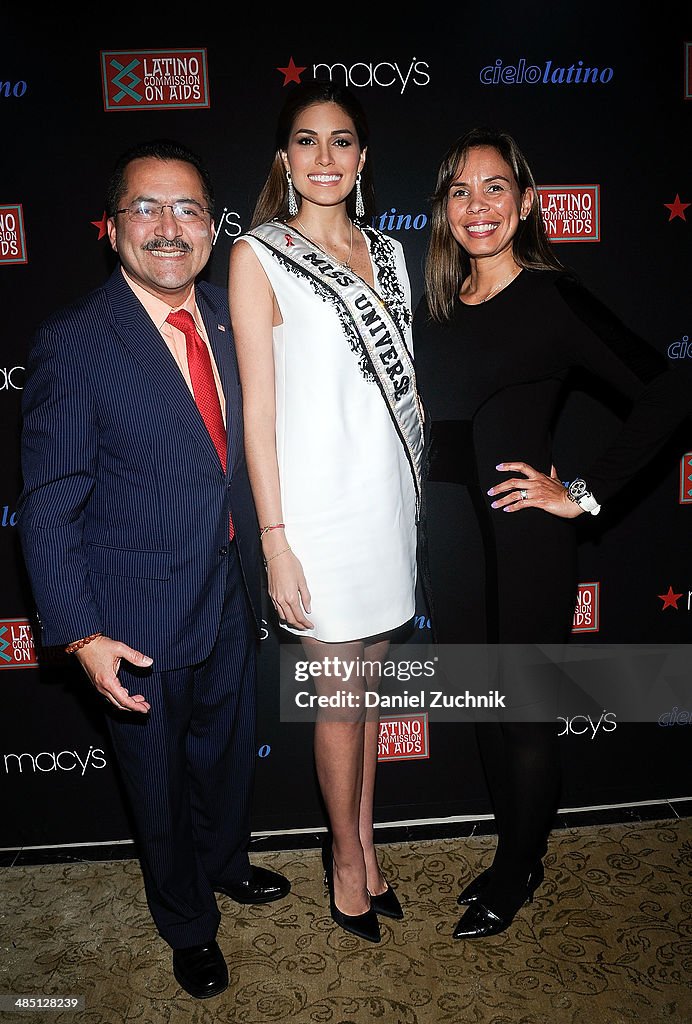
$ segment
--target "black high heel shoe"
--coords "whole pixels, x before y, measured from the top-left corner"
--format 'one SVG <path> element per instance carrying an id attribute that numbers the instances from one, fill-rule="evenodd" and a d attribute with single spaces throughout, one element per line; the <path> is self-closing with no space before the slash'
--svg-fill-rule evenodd
<path id="1" fill-rule="evenodd" d="M 331 917 L 344 931 L 371 942 L 377 943 L 381 941 L 381 936 L 378 918 L 371 901 L 371 909 L 360 915 L 347 915 L 336 906 L 334 895 L 333 860 L 331 835 L 327 835 L 322 847 L 322 860 L 324 871 L 324 880 L 329 892 Z"/>
<path id="2" fill-rule="evenodd" d="M 469 905 L 479 899 L 479 898 L 493 877 L 494 869 L 491 865 L 472 880 L 461 892 L 458 897 L 457 902 L 460 905 Z M 527 885 L 528 888 L 532 894 L 544 880 L 544 869 L 543 864 L 540 860 L 535 868 L 531 871 Z"/>
<path id="3" fill-rule="evenodd" d="M 511 925 L 518 911 L 524 904 L 533 902 L 534 892 L 542 882 L 544 877 L 543 865 L 540 861 L 538 866 L 532 870 L 525 886 L 523 896 L 517 906 L 517 911 L 504 917 L 495 913 L 477 897 L 471 902 L 457 924 L 453 932 L 453 938 L 458 939 L 464 938 L 469 939 L 489 937 L 501 933 Z"/>
<path id="4" fill-rule="evenodd" d="M 387 917 L 396 920 L 402 920 L 404 917 L 404 912 L 393 888 L 387 882 L 387 887 L 383 893 L 375 895 L 369 892 L 372 910 L 373 908 L 377 915 Z"/>

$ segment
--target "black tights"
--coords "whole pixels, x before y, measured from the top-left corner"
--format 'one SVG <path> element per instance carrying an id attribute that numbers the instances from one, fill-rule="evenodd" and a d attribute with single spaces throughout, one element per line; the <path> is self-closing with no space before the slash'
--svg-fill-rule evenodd
<path id="1" fill-rule="evenodd" d="M 496 822 L 498 838 L 491 879 L 483 895 L 483 902 L 492 910 L 502 916 L 513 915 L 524 901 L 522 890 L 531 871 L 546 853 L 548 836 L 554 821 L 560 793 L 560 765 L 557 722 L 489 722 L 476 724 L 476 734 Z"/>

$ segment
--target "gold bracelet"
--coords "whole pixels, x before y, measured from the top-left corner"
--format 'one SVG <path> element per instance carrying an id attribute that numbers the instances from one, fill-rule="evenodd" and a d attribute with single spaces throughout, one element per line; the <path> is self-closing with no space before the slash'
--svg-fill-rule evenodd
<path id="1" fill-rule="evenodd" d="M 283 549 L 270 556 L 269 558 L 265 558 L 264 561 L 265 568 L 270 561 L 278 556 L 291 550 L 290 546 L 288 546 Z"/>
<path id="2" fill-rule="evenodd" d="M 71 654 L 90 643 L 95 639 L 103 635 L 101 632 L 97 632 L 90 635 L 68 645 L 64 649 L 66 654 Z"/>

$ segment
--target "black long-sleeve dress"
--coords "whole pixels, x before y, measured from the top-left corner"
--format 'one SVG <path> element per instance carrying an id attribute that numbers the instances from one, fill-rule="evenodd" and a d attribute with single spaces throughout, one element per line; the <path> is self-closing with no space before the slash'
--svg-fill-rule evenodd
<path id="1" fill-rule="evenodd" d="M 552 462 L 552 430 L 572 370 L 586 371 L 632 402 L 631 413 L 613 442 L 579 473 L 603 505 L 651 459 L 692 408 L 690 378 L 678 368 L 669 370 L 666 359 L 627 327 L 569 272 L 523 270 L 509 286 L 485 303 L 470 306 L 457 300 L 452 320 L 442 325 L 431 320 L 423 297 L 413 320 L 418 387 L 426 410 L 428 436 L 421 553 L 424 584 L 431 607 L 434 638 L 440 643 L 564 643 L 571 628 L 576 592 L 576 520 L 559 518 L 532 507 L 512 515 L 491 508 L 487 489 L 513 474 L 495 469 L 501 461 L 523 461 L 549 475 Z"/>
<path id="2" fill-rule="evenodd" d="M 625 326 L 568 272 L 524 270 L 508 287 L 483 304 L 467 305 L 457 299 L 452 319 L 443 325 L 430 320 L 425 299 L 417 307 L 413 328 L 418 387 L 426 412 L 426 446 L 420 553 L 422 576 L 431 614 L 434 640 L 439 644 L 559 645 L 566 642 L 572 625 L 577 585 L 576 522 L 530 507 L 510 515 L 493 508 L 487 490 L 502 479 L 519 474 L 497 471 L 498 463 L 521 461 L 549 475 L 553 464 L 552 431 L 573 371 L 590 373 L 630 401 L 631 411 L 613 440 L 579 473 L 603 505 L 653 457 L 692 408 L 692 385 L 683 368 L 668 369 L 666 359 Z M 507 715 L 501 721 L 477 721 L 475 730 L 499 836 L 491 873 L 484 876 L 481 901 L 508 922 L 543 876 L 541 867 L 560 794 L 560 762 L 550 675 L 540 672 L 512 692 L 529 711 L 526 722 Z M 517 649 L 501 647 L 509 653 L 503 664 L 509 665 Z"/>

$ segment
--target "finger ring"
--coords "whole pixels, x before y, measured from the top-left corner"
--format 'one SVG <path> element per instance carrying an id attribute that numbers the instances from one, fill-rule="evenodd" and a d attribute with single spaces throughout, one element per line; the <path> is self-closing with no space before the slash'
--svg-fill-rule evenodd
<path id="1" fill-rule="evenodd" d="M 519 493 L 522 500 L 527 500 L 528 498 L 528 493 L 526 489 L 520 489 Z"/>

